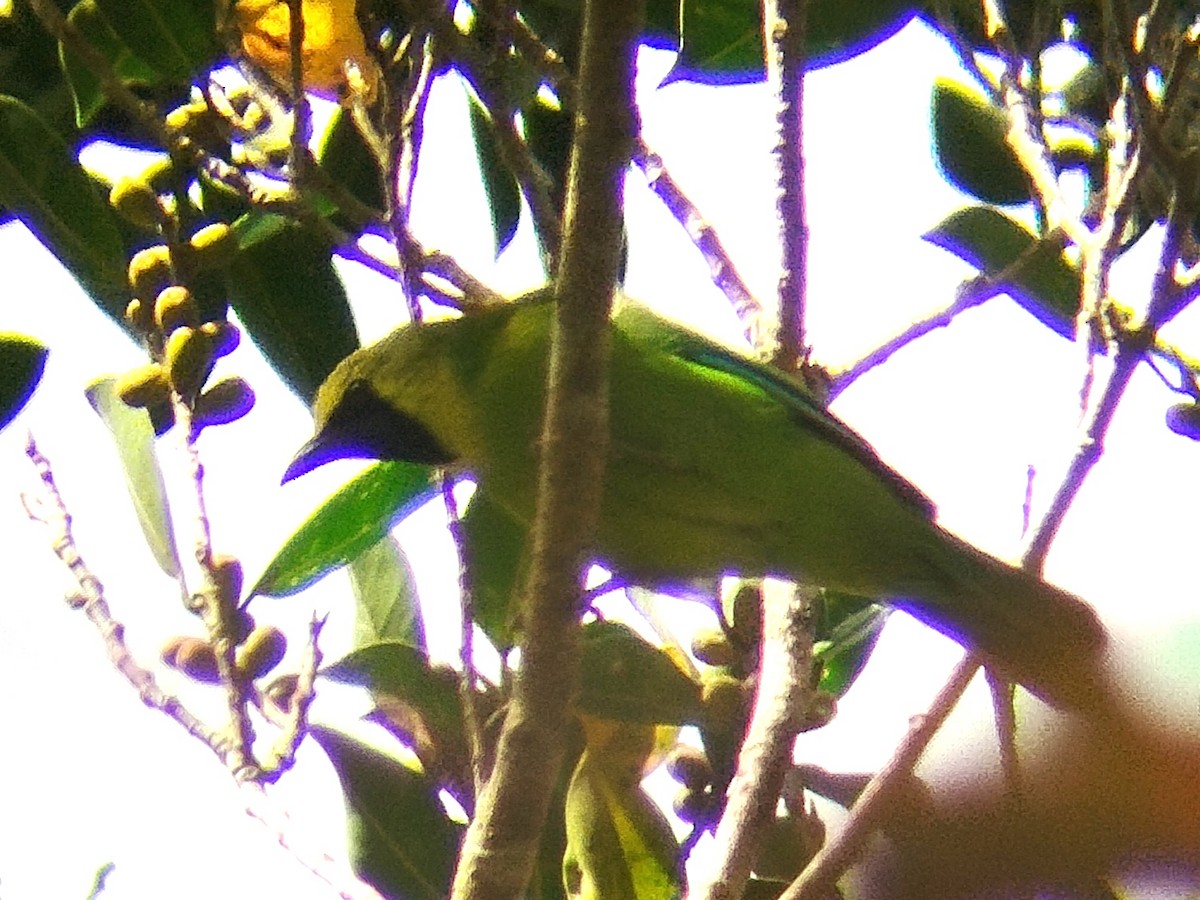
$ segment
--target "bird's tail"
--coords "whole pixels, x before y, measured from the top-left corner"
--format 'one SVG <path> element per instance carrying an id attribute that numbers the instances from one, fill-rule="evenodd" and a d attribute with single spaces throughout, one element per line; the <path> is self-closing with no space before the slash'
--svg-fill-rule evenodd
<path id="1" fill-rule="evenodd" d="M 1107 698 L 1108 683 L 1102 662 L 1107 641 L 1106 631 L 1091 607 L 1077 596 L 1046 583 L 1029 572 L 1001 561 L 943 531 L 935 547 L 920 561 L 933 570 L 927 583 L 914 586 L 914 599 L 897 598 L 894 603 L 927 624 L 982 654 L 987 664 L 1004 677 L 1021 684 L 1052 705 L 1068 708 L 1094 708 Z M 962 553 L 948 554 L 942 542 L 947 540 L 958 546 Z"/>

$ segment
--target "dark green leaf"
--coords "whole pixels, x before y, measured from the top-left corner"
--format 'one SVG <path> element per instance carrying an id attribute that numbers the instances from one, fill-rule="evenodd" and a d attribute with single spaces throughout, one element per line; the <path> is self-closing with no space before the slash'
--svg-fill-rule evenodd
<path id="1" fill-rule="evenodd" d="M 302 399 L 310 402 L 317 388 L 343 358 L 357 348 L 358 342 L 345 290 L 333 267 L 329 243 L 294 224 L 265 239 L 242 248 L 228 272 L 230 301 L 244 326 L 280 376 Z"/>
<path id="2" fill-rule="evenodd" d="M 582 681 L 579 705 L 581 710 L 604 719 L 651 724 L 684 724 L 698 722 L 700 714 L 700 690 L 698 685 L 678 668 L 667 654 L 643 640 L 628 626 L 617 622 L 595 621 L 584 625 L 582 644 Z"/>
<path id="3" fill-rule="evenodd" d="M 1008 127 L 1006 114 L 984 97 L 966 86 L 946 79 L 939 79 L 933 88 L 931 113 L 935 155 L 942 174 L 954 186 L 980 200 L 996 204 L 1020 204 L 1028 201 L 1031 197 L 1029 180 L 1015 153 L 1004 138 Z"/>
<path id="4" fill-rule="evenodd" d="M 32 338 L 13 334 L 0 334 L 0 428 L 5 428 L 27 403 L 41 378 L 48 352 L 44 345 Z"/>
<path id="5" fill-rule="evenodd" d="M 680 38 L 680 26 L 681 0 L 647 0 L 645 11 L 645 31 L 642 37 L 642 42 L 661 49 L 678 50 Z"/>
<path id="6" fill-rule="evenodd" d="M 435 750 L 443 761 L 449 756 L 466 754 L 466 744 L 457 675 L 452 669 L 431 666 L 424 650 L 399 641 L 384 641 L 358 648 L 320 674 L 333 680 L 363 686 L 375 696 L 404 704 L 409 714 L 409 722 L 392 722 L 425 762 L 429 762 L 428 750 Z"/>
<path id="7" fill-rule="evenodd" d="M 474 616 L 476 622 L 497 648 L 503 651 L 512 647 L 514 642 L 514 600 L 525 561 L 527 530 L 490 499 L 484 491 L 477 489 L 462 520 L 466 557 L 469 562 Z"/>
<path id="8" fill-rule="evenodd" d="M 336 731 L 316 725 L 309 732 L 328 755 L 339 776 L 346 797 L 352 859 L 356 873 L 387 897 L 438 900 L 448 895 L 462 829 L 447 817 L 431 781 L 387 756 Z"/>
<path id="9" fill-rule="evenodd" d="M 158 77 L 165 81 L 184 82 L 216 60 L 222 50 L 216 34 L 216 11 L 214 0 L 94 0 L 124 44 L 137 56 L 151 63 Z"/>
<path id="10" fill-rule="evenodd" d="M 57 42 L 36 18 L 27 3 L 13 3 L 7 15 L 0 17 L 0 84 L 6 93 L 24 102 L 34 109 L 51 128 L 68 140 L 75 133 L 75 118 L 74 101 L 69 87 L 62 75 Z"/>
<path id="11" fill-rule="evenodd" d="M 503 164 L 497 146 L 490 118 L 471 93 L 469 103 L 470 121 L 484 186 L 491 214 L 497 255 L 505 249 L 515 235 L 519 222 L 521 208 L 520 193 L 514 176 Z"/>
<path id="12" fill-rule="evenodd" d="M 446 667 L 432 667 L 424 651 L 402 642 L 386 641 L 359 648 L 321 673 L 334 681 L 366 686 L 381 707 L 377 719 L 386 718 L 386 726 L 412 747 L 428 771 L 436 773 L 449 771 L 452 775 L 469 783 L 469 752 L 464 729 L 458 674 Z"/>
<path id="13" fill-rule="evenodd" d="M 68 18 L 88 42 L 104 56 L 124 83 L 146 86 L 186 84 L 195 73 L 213 63 L 221 52 L 215 31 L 215 11 L 211 0 L 79 0 Z M 77 124 L 83 128 L 107 102 L 98 77 L 64 45 L 61 49 L 62 63 L 75 98 Z"/>
<path id="14" fill-rule="evenodd" d="M 522 110 L 526 141 L 535 158 L 551 177 L 553 184 L 552 198 L 556 209 L 561 210 L 565 192 L 566 178 L 573 136 L 573 122 L 569 111 L 538 101 L 530 104 Z"/>
<path id="15" fill-rule="evenodd" d="M 764 50 L 760 5 L 737 0 L 682 0 L 682 37 L 679 58 L 667 81 L 686 80 L 704 83 L 734 83 L 760 81 L 764 78 Z M 809 70 L 842 62 L 867 51 L 895 33 L 917 13 L 917 4 L 903 0 L 812 0 L 808 7 L 806 29 L 806 65 Z"/>
<path id="16" fill-rule="evenodd" d="M 381 212 L 387 208 L 387 201 L 383 189 L 383 178 L 377 161 L 348 112 L 343 109 L 335 115 L 321 151 L 320 163 L 334 181 L 346 189 L 357 199 L 368 207 Z"/>
<path id="17" fill-rule="evenodd" d="M 1079 307 L 1081 291 L 1081 274 L 1064 256 L 1056 243 L 1039 239 L 1022 225 L 997 210 L 987 207 L 972 207 L 955 212 L 924 236 L 926 240 L 955 254 L 990 278 L 999 279 L 1003 273 L 1002 285 L 1014 299 L 1046 326 L 1066 338 L 1073 339 L 1075 317 Z M 1021 266 L 1009 269 L 1020 258 Z"/>
<path id="18" fill-rule="evenodd" d="M 826 614 L 821 633 L 823 638 L 814 646 L 814 657 L 824 666 L 819 689 L 837 697 L 843 696 L 861 672 L 870 656 L 890 613 L 887 607 L 859 597 L 826 592 L 825 599 Z"/>
<path id="19" fill-rule="evenodd" d="M 427 654 L 424 650 L 402 641 L 386 640 L 361 647 L 351 652 L 335 663 L 321 670 L 321 675 L 335 681 L 367 687 L 372 693 L 383 693 L 407 697 L 423 706 L 442 707 L 452 696 L 456 696 L 456 688 L 433 677 Z"/>
<path id="20" fill-rule="evenodd" d="M 156 82 L 156 73 L 151 63 L 138 57 L 121 39 L 95 0 L 81 0 L 69 13 L 68 20 L 86 41 L 103 55 L 124 83 L 148 85 Z M 86 64 L 64 45 L 60 47 L 61 63 L 74 97 L 76 125 L 81 128 L 87 126 L 105 104 L 106 99 L 99 79 Z"/>
<path id="21" fill-rule="evenodd" d="M 136 511 L 145 539 L 160 568 L 170 577 L 176 577 L 180 570 L 169 506 L 162 475 L 154 449 L 154 430 L 146 410 L 129 408 L 115 393 L 115 379 L 107 378 L 93 383 L 85 390 L 89 402 L 111 432 L 120 459 L 128 490 Z"/>
<path id="22" fill-rule="evenodd" d="M 356 557 L 348 564 L 356 605 L 354 646 L 359 646 L 385 639 L 396 639 L 424 649 L 425 638 L 414 578 L 407 559 L 397 541 L 390 535 L 385 535 L 379 542 Z"/>
<path id="23" fill-rule="evenodd" d="M 30 107 L 11 97 L 0 95 L 0 203 L 18 216 L 49 250 L 53 252 L 100 307 L 119 320 L 127 303 L 126 254 L 112 210 L 96 189 L 63 140 Z"/>
<path id="24" fill-rule="evenodd" d="M 239 252 L 243 251 L 287 231 L 295 226 L 295 220 L 282 215 L 254 210 L 250 210 L 236 218 L 231 227 L 238 241 Z"/>
<path id="25" fill-rule="evenodd" d="M 376 545 L 387 533 L 394 523 L 429 494 L 430 468 L 402 462 L 381 462 L 367 469 L 332 496 L 292 535 L 271 561 L 257 583 L 247 596 L 287 596 L 302 590 L 337 567 L 344 565 Z"/>

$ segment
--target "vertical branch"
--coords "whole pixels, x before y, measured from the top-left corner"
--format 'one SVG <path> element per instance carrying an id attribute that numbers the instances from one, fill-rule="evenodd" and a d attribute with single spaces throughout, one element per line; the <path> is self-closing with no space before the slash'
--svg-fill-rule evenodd
<path id="1" fill-rule="evenodd" d="M 744 891 L 766 825 L 773 820 L 784 777 L 791 765 L 794 739 L 813 707 L 812 652 L 814 638 L 813 587 L 808 584 L 784 585 L 771 581 L 763 582 L 763 638 L 755 706 L 738 757 L 738 769 L 728 788 L 725 808 L 717 827 L 716 856 L 706 881 L 695 893 L 705 900 L 738 900 Z M 802 112 L 807 1 L 803 0 L 763 0 L 767 76 L 776 90 L 778 137 L 775 153 L 778 187 L 777 215 L 780 228 L 781 270 L 778 284 L 779 330 L 772 363 L 785 371 L 795 371 L 805 360 L 804 314 L 806 281 L 807 233 L 803 176 Z"/>
<path id="2" fill-rule="evenodd" d="M 774 153 L 778 188 L 777 214 L 781 231 L 781 269 L 778 287 L 779 315 L 778 347 L 774 354 L 775 364 L 786 371 L 794 371 L 806 358 L 804 322 L 808 228 L 805 208 L 802 122 L 807 0 L 765 0 L 763 5 L 767 76 L 776 93 L 778 138 Z"/>
<path id="3" fill-rule="evenodd" d="M 492 770 L 467 833 L 451 895 L 457 900 L 521 896 L 532 875 L 553 787 L 561 767 L 579 673 L 579 612 L 583 573 L 598 522 L 608 431 L 607 384 L 609 316 L 620 260 L 624 179 L 637 129 L 633 98 L 634 53 L 642 19 L 641 0 L 590 1 L 585 4 L 578 106 L 564 220 L 564 239 L 556 283 L 557 305 L 552 339 L 536 511 L 532 536 L 532 569 L 521 610 L 524 629 L 521 661 Z"/>
<path id="4" fill-rule="evenodd" d="M 412 195 L 416 178 L 423 135 L 424 114 L 432 84 L 434 62 L 429 35 L 423 41 L 414 40 L 411 50 L 413 73 L 407 86 L 408 95 L 399 124 L 399 149 L 389 156 L 387 169 L 389 206 L 389 226 L 393 235 L 404 294 L 412 321 L 421 321 L 421 312 L 417 298 L 421 266 L 408 237 Z"/>
<path id="5" fill-rule="evenodd" d="M 308 168 L 309 157 L 308 142 L 312 133 L 311 108 L 305 93 L 303 63 L 303 47 L 305 40 L 305 21 L 303 13 L 303 0 L 288 0 L 289 20 L 290 84 L 290 96 L 293 108 L 293 125 L 290 144 L 290 161 L 294 178 L 301 181 L 304 173 Z"/>
<path id="6" fill-rule="evenodd" d="M 693 895 L 701 900 L 735 900 L 742 897 L 764 829 L 773 820 L 785 777 L 792 764 L 792 747 L 797 731 L 803 726 L 811 705 L 813 605 L 816 588 L 765 579 L 763 583 L 763 631 L 758 692 L 745 739 L 739 753 L 737 771 L 729 787 L 725 809 L 715 833 L 715 863 L 705 883 L 698 885 Z"/>

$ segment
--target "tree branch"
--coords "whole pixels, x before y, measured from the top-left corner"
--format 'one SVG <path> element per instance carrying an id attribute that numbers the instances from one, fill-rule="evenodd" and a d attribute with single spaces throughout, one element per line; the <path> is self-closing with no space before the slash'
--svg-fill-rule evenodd
<path id="1" fill-rule="evenodd" d="M 812 698 L 813 604 L 816 588 L 768 580 L 763 582 L 763 634 L 759 672 L 759 687 L 747 732 L 738 756 L 738 768 L 726 793 L 726 806 L 715 833 L 714 852 L 717 858 L 705 883 L 698 885 L 693 895 L 701 900 L 736 900 L 742 896 L 765 828 L 774 819 L 776 807 L 792 760 L 792 749 L 796 734 L 804 725 Z"/>
<path id="2" fill-rule="evenodd" d="M 642 3 L 589 1 L 585 4 L 578 108 L 567 193 L 562 255 L 556 281 L 557 299 L 532 546 L 532 572 L 524 596 L 522 655 L 492 770 L 467 833 L 452 892 L 456 900 L 521 897 L 531 877 L 552 792 L 560 771 L 579 678 L 579 612 L 584 572 L 598 522 L 608 429 L 607 382 L 609 315 L 619 266 L 622 235 L 623 182 L 637 128 L 633 97 L 634 53 L 642 19 Z"/>
<path id="3" fill-rule="evenodd" d="M 866 842 L 910 783 L 911 774 L 930 741 L 944 722 L 969 684 L 980 665 L 979 658 L 969 652 L 957 667 L 925 716 L 915 719 L 909 733 L 889 763 L 873 777 L 852 809 L 850 818 L 841 832 L 818 852 L 800 875 L 780 896 L 779 900 L 824 900 L 833 893 L 838 878 L 859 856 Z"/>
<path id="4" fill-rule="evenodd" d="M 807 357 L 804 328 L 808 229 L 805 204 L 803 142 L 802 126 L 807 0 L 766 0 L 763 5 L 767 76 L 776 94 L 778 137 L 774 153 L 778 191 L 777 210 L 781 242 L 781 269 L 778 287 L 779 307 L 778 345 L 773 354 L 775 364 L 785 371 L 794 371 Z"/>

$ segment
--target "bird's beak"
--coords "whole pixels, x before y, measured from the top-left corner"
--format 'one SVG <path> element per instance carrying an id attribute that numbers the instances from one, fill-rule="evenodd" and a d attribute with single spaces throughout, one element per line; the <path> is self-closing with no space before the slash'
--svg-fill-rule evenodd
<path id="1" fill-rule="evenodd" d="M 291 460 L 281 479 L 281 484 L 291 481 L 329 461 L 339 456 L 335 448 L 331 448 L 323 434 L 318 433 L 301 447 Z"/>

